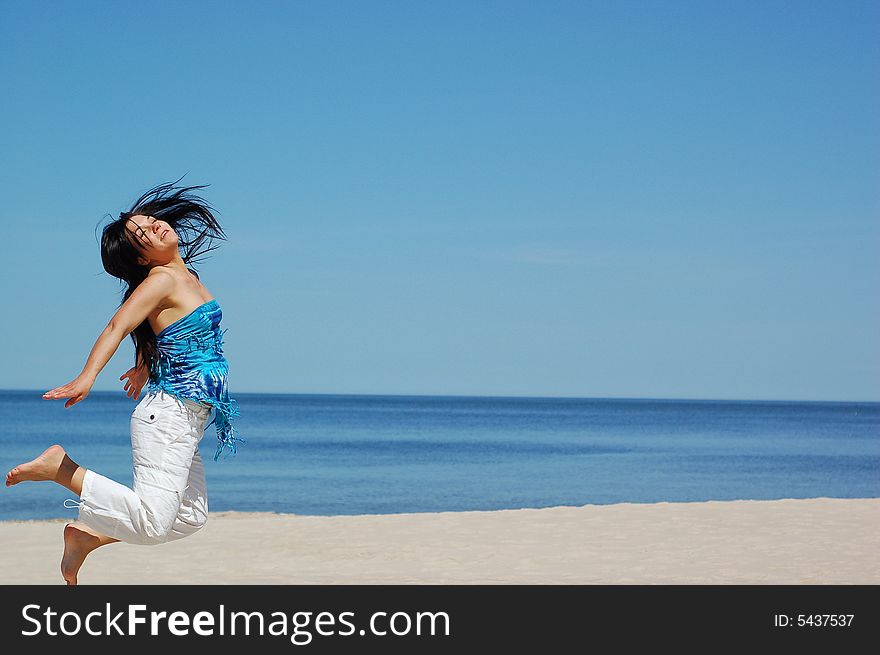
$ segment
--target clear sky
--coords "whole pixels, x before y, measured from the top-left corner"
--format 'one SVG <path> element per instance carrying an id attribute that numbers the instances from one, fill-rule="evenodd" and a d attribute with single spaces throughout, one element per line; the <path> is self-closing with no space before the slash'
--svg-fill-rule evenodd
<path id="1" fill-rule="evenodd" d="M 202 193 L 218 210 L 229 239 L 198 270 L 223 309 L 230 392 L 260 392 L 835 400 L 880 400 L 880 3 L 872 1 L 467 2 L 5 2 L 0 3 L 0 151 L 2 299 L 0 388 L 46 390 L 75 378 L 121 298 L 122 286 L 101 269 L 98 241 L 103 216 L 125 210 L 145 189 L 165 181 L 212 185 Z M 119 376 L 133 363 L 133 345 L 127 337 L 93 388 L 122 391 Z"/>

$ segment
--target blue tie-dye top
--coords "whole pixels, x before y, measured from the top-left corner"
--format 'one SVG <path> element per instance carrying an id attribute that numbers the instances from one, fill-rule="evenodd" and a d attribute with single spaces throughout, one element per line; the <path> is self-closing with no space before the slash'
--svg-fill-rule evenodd
<path id="1" fill-rule="evenodd" d="M 228 362 L 224 356 L 222 338 L 226 330 L 220 331 L 222 312 L 217 300 L 210 300 L 168 326 L 155 336 L 158 358 L 152 362 L 148 388 L 151 391 L 160 389 L 178 398 L 191 400 L 214 406 L 216 415 L 212 423 L 216 425 L 218 446 L 213 459 L 217 460 L 224 449 L 236 453 L 236 443 L 245 441 L 236 436 L 231 420 L 240 415 L 236 401 L 229 397 L 227 387 Z"/>

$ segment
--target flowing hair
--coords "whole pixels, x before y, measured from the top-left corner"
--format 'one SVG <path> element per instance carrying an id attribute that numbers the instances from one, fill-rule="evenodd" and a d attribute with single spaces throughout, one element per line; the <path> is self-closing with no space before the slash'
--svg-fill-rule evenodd
<path id="1" fill-rule="evenodd" d="M 225 240 L 226 236 L 214 215 L 215 210 L 204 200 L 191 192 L 209 185 L 176 187 L 181 178 L 174 182 L 157 185 L 139 197 L 129 210 L 119 214 L 119 218 L 106 225 L 103 229 L 101 239 L 101 259 L 105 271 L 127 285 L 120 306 L 126 302 L 140 283 L 144 281 L 149 273 L 150 267 L 138 263 L 143 246 L 138 239 L 133 239 L 125 226 L 134 215 L 150 216 L 167 222 L 178 236 L 178 249 L 190 272 L 199 277 L 193 265 L 203 259 L 203 255 L 219 247 L 215 240 Z M 146 365 L 150 367 L 151 375 L 157 354 L 155 333 L 146 319 L 130 333 L 135 346 L 135 366 Z"/>

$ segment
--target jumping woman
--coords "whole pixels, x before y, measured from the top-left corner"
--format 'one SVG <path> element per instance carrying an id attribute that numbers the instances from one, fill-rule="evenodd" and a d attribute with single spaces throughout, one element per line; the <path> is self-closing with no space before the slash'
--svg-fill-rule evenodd
<path id="1" fill-rule="evenodd" d="M 134 474 L 132 489 L 77 464 L 60 445 L 52 445 L 35 459 L 11 469 L 6 478 L 7 487 L 25 481 L 55 481 L 78 496 L 78 518 L 65 526 L 61 572 L 68 585 L 77 584 L 77 574 L 87 555 L 98 547 L 119 541 L 145 545 L 160 544 L 193 534 L 207 522 L 208 508 L 204 468 L 199 453 L 199 443 L 211 422 L 216 425 L 218 445 L 214 460 L 227 450 L 234 454 L 239 440 L 230 420 L 239 415 L 236 402 L 229 397 L 227 387 L 228 362 L 223 355 L 220 306 L 191 267 L 199 255 L 214 249 L 213 240 L 226 238 L 209 205 L 191 192 L 204 186 L 177 187 L 171 182 L 155 187 L 140 197 L 131 209 L 103 228 L 100 253 L 105 271 L 127 284 L 122 302 L 95 344 L 81 373 L 72 381 L 42 394 L 48 400 L 68 398 L 66 409 L 86 399 L 99 374 L 128 334 L 135 344 L 135 365 L 121 376 L 127 396 L 137 401 L 145 384 L 149 389 L 132 412 L 130 426 Z"/>

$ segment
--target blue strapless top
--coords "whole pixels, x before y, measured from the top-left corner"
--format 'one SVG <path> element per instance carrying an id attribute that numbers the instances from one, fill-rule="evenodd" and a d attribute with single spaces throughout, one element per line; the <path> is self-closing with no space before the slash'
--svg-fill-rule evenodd
<path id="1" fill-rule="evenodd" d="M 216 426 L 218 446 L 213 459 L 217 460 L 224 449 L 228 449 L 233 455 L 236 451 L 236 442 L 242 442 L 231 423 L 232 419 L 240 415 L 236 400 L 229 398 L 227 386 L 228 363 L 223 354 L 222 337 L 226 330 L 220 331 L 222 312 L 217 300 L 211 300 L 199 306 L 189 314 L 172 323 L 156 335 L 157 359 L 152 362 L 148 390 L 152 391 L 160 389 L 178 398 L 191 400 L 212 406 L 216 410 L 213 422 Z"/>

